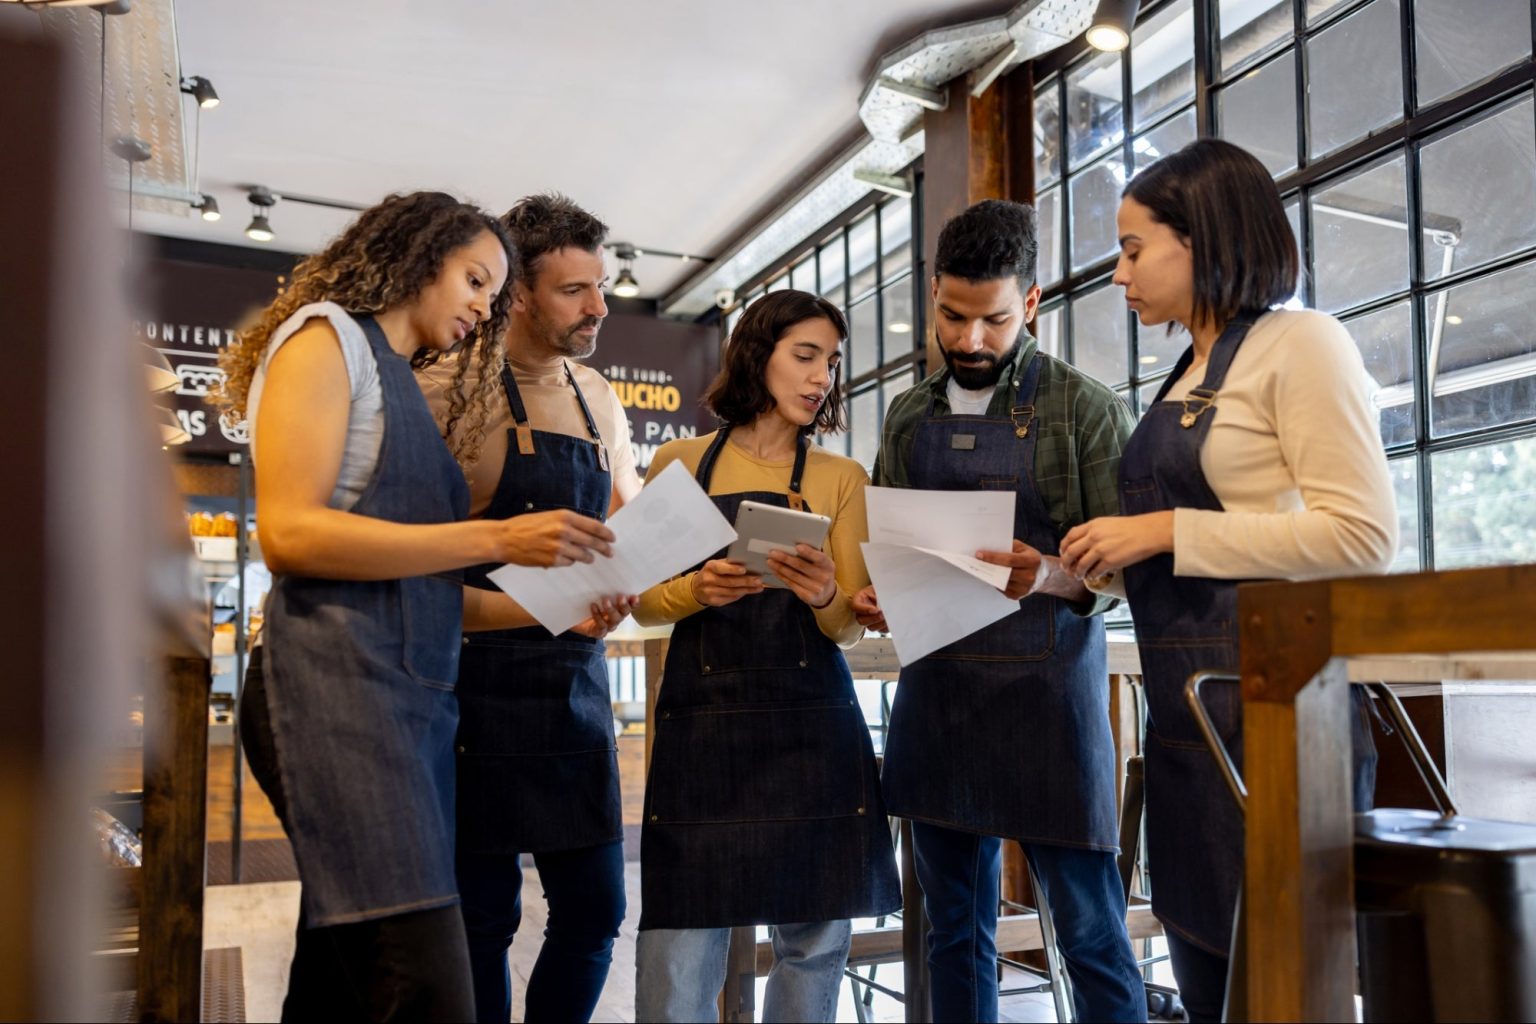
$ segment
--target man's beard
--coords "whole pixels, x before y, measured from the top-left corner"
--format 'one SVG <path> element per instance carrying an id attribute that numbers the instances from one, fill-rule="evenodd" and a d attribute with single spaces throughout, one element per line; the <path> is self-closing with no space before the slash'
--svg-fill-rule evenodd
<path id="1" fill-rule="evenodd" d="M 601 328 L 602 318 L 594 317 L 587 317 L 565 329 L 559 327 L 538 316 L 536 323 L 540 333 L 545 337 L 551 349 L 566 357 L 579 360 L 591 356 L 596 349 L 597 335 L 586 336 L 576 333 L 584 328 L 595 327 Z"/>
<path id="2" fill-rule="evenodd" d="M 956 382 L 964 389 L 973 391 L 993 387 L 999 382 L 1008 365 L 1019 349 L 1021 342 L 1017 338 L 1012 347 L 1000 357 L 987 352 L 975 353 L 967 358 L 980 360 L 979 364 L 965 365 L 956 363 L 957 355 L 941 346 L 941 352 L 947 366 Z"/>

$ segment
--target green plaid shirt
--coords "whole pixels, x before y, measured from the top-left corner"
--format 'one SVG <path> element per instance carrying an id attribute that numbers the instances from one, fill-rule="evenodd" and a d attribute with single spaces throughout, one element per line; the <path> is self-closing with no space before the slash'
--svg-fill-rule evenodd
<path id="1" fill-rule="evenodd" d="M 1095 517 L 1118 514 L 1118 470 L 1122 450 L 1136 423 L 1130 409 L 1111 389 L 1060 360 L 1043 353 L 1034 423 L 1043 425 L 1037 439 L 1033 479 L 1059 538 L 1073 527 Z M 935 416 L 950 413 L 946 390 L 951 373 L 943 367 L 894 400 L 885 418 L 880 448 L 873 469 L 873 483 L 878 486 L 912 487 L 909 469 L 913 441 L 929 401 L 933 399 Z M 986 414 L 1007 418 L 1016 380 L 1038 348 L 1037 340 L 1026 335 L 993 395 Z M 1097 614 L 1114 606 L 1115 600 L 1101 596 L 1091 605 L 1076 609 L 1085 614 Z"/>

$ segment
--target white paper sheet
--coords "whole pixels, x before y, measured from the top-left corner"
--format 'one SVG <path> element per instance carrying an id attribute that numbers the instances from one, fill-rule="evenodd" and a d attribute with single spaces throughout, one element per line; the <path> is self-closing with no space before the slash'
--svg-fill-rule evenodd
<path id="1" fill-rule="evenodd" d="M 1018 601 L 1010 600 L 998 589 L 954 565 L 941 556 L 920 549 L 890 544 L 864 543 L 862 547 L 880 607 L 889 626 L 899 662 L 905 666 L 1018 610 Z"/>
<path id="2" fill-rule="evenodd" d="M 1011 551 L 1016 495 L 1011 491 L 941 491 L 871 486 L 865 492 L 870 543 L 899 545 L 923 550 L 999 589 L 1005 588 L 1011 569 L 976 560 L 976 551 Z"/>
<path id="3" fill-rule="evenodd" d="M 590 617 L 590 605 L 600 598 L 623 594 L 636 594 L 689 568 L 735 540 L 736 532 L 680 461 L 669 466 L 607 522 L 616 537 L 611 557 L 557 568 L 537 568 L 508 564 L 490 573 L 490 579 L 538 620 L 551 633 L 560 634 Z"/>

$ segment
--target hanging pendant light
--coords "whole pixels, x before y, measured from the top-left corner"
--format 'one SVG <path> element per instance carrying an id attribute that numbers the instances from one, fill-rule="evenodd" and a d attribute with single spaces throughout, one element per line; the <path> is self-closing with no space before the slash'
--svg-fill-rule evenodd
<path id="1" fill-rule="evenodd" d="M 163 353 L 147 343 L 141 343 L 144 367 L 149 390 L 153 393 L 161 393 L 175 390 L 179 384 L 179 377 Z"/>
<path id="2" fill-rule="evenodd" d="M 186 430 L 179 417 L 173 410 L 160 405 L 157 409 L 157 420 L 161 434 L 162 446 L 169 446 L 181 445 L 190 442 L 191 436 Z"/>
<path id="3" fill-rule="evenodd" d="M 1099 0 L 1092 22 L 1086 33 L 1088 44 L 1102 51 L 1112 52 L 1124 50 L 1128 46 L 1139 8 L 1139 0 Z"/>
<path id="4" fill-rule="evenodd" d="M 258 187 L 250 190 L 248 198 L 252 208 L 253 218 L 244 233 L 253 240 L 263 242 L 271 241 L 274 237 L 268 216 L 270 209 L 276 202 L 276 197 L 267 189 Z"/>

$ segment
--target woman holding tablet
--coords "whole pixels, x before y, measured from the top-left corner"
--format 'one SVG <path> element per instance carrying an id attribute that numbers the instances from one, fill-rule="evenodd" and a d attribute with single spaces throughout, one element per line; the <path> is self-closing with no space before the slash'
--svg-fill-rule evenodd
<path id="1" fill-rule="evenodd" d="M 712 1021 L 725 976 L 730 927 L 771 924 L 775 955 L 763 1008 L 764 1021 L 832 1021 L 851 936 L 850 918 L 888 913 L 900 907 L 900 888 L 869 735 L 840 646 L 852 646 L 862 635 L 850 598 L 869 583 L 858 544 L 863 540 L 865 471 L 857 463 L 814 445 L 810 435 L 844 428 L 839 368 L 847 324 L 835 306 L 807 293 L 788 290 L 771 293 L 746 308 L 725 349 L 723 369 L 704 398 L 723 426 L 708 436 L 670 441 L 658 451 L 648 473 L 652 479 L 675 460 L 689 467 L 729 521 L 744 501 L 812 512 L 832 519 L 824 551 L 800 543 L 794 553 L 773 551 L 767 561 L 784 587 L 769 587 L 738 563 L 719 557 L 642 595 L 634 617 L 644 625 L 675 624 L 656 710 L 656 733 L 646 790 L 642 846 L 642 913 L 637 949 L 637 1019 L 641 1021 Z"/>
<path id="2" fill-rule="evenodd" d="M 412 374 L 412 362 L 454 351 L 483 368 L 500 366 L 512 245 L 496 219 L 441 192 L 421 192 L 389 198 L 364 213 L 324 250 L 298 264 L 289 286 L 223 356 L 225 408 L 251 421 L 261 544 L 274 578 L 259 657 L 253 658 L 242 696 L 239 726 L 252 769 L 292 841 L 302 885 L 298 935 L 282 1017 L 289 1019 L 466 1020 L 473 1017 L 468 954 L 455 883 L 453 849 L 455 699 L 461 628 L 480 629 L 527 624 L 527 615 L 503 595 L 467 594 L 450 572 L 489 560 L 552 566 L 607 553 L 612 534 L 600 523 L 566 511 L 465 523 L 469 495 L 456 458 L 474 461 L 494 373 L 470 390 L 455 380 L 445 443 Z M 597 609 L 593 628 L 610 625 Z"/>
<path id="3" fill-rule="evenodd" d="M 1129 182 L 1117 215 L 1121 254 L 1114 278 L 1144 326 L 1179 325 L 1192 340 L 1124 449 L 1120 469 L 1121 516 L 1097 518 L 1071 530 L 1060 545 L 1065 568 L 1089 579 L 1120 572 L 1135 622 L 1148 703 L 1146 773 L 1148 853 L 1155 872 L 1154 907 L 1166 930 L 1176 978 L 1191 1021 L 1221 1019 L 1234 914 L 1243 868 L 1243 822 L 1183 698 L 1186 679 L 1199 669 L 1238 671 L 1237 582 L 1383 573 L 1394 556 L 1397 531 L 1393 494 L 1362 357 L 1342 324 L 1321 312 L 1274 308 L 1292 295 L 1298 276 L 1297 246 L 1273 181 L 1257 159 L 1229 143 L 1205 138 L 1153 164 Z M 1241 704 L 1237 686 L 1213 684 L 1204 695 L 1220 735 L 1240 764 L 1242 755 Z M 1374 780 L 1374 752 L 1363 700 L 1357 691 L 1355 708 L 1356 808 L 1369 809 Z"/>

